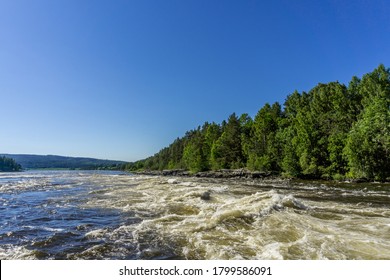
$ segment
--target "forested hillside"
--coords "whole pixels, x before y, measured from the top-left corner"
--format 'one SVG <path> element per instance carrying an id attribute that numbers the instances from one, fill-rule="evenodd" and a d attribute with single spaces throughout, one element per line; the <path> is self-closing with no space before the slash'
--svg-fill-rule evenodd
<path id="1" fill-rule="evenodd" d="M 14 159 L 2 156 L 0 156 L 0 172 L 9 172 L 20 171 L 21 169 L 21 165 L 17 163 Z"/>
<path id="2" fill-rule="evenodd" d="M 23 168 L 30 169 L 92 169 L 110 169 L 115 170 L 120 168 L 125 162 L 121 161 L 105 160 L 91 158 L 73 157 L 69 157 L 53 155 L 40 155 L 18 154 L 0 154 L 0 156 L 5 156 L 18 162 Z"/>
<path id="3" fill-rule="evenodd" d="M 360 78 L 354 76 L 348 85 L 335 82 L 319 84 L 308 92 L 294 92 L 287 97 L 283 106 L 278 103 L 264 105 L 253 119 L 247 113 L 240 116 L 233 114 L 220 124 L 207 122 L 195 129 L 190 131 L 153 156 L 126 166 L 129 170 L 148 169 L 152 170 L 173 169 L 187 169 L 193 172 L 221 169 L 246 168 L 261 171 L 276 171 L 288 176 L 312 178 L 365 178 L 379 180 L 389 180 L 390 176 L 390 70 L 382 64 L 376 69 Z"/>

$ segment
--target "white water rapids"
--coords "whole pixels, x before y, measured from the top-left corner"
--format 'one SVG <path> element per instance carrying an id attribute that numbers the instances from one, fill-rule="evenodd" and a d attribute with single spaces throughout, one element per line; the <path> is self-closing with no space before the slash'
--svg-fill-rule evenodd
<path id="1" fill-rule="evenodd" d="M 47 199 L 40 199 L 34 207 L 57 211 L 63 206 L 66 210 L 61 217 L 65 217 L 71 208 L 75 218 L 60 221 L 58 214 L 49 215 L 41 231 L 47 233 L 45 237 L 35 234 L 21 232 L 21 228 L 33 225 L 26 219 L 17 225 L 12 223 L 12 216 L 8 215 L 1 232 L 0 255 L 2 259 L 44 258 L 81 259 L 390 259 L 390 186 L 386 184 L 376 184 L 356 185 L 340 183 L 270 180 L 265 181 L 208 179 L 174 177 L 141 176 L 103 172 L 48 172 L 49 175 L 31 176 L 27 179 L 1 180 L 1 211 L 9 210 L 17 196 L 31 192 L 36 196 L 42 192 L 55 189 L 63 192 L 51 194 Z M 62 242 L 68 242 L 70 248 L 58 250 Z M 209 200 L 200 199 L 204 192 L 211 194 Z M 78 217 L 78 212 L 83 218 Z"/>

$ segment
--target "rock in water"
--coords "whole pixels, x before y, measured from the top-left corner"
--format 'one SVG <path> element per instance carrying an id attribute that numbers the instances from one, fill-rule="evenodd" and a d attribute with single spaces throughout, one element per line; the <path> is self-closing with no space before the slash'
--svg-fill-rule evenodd
<path id="1" fill-rule="evenodd" d="M 207 191 L 203 193 L 200 198 L 203 200 L 210 200 L 211 199 L 210 194 L 210 193 L 211 192 Z"/>

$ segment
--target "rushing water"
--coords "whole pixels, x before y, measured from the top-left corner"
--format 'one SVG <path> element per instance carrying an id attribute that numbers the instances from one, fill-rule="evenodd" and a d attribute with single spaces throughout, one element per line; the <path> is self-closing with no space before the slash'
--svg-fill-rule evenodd
<path id="1" fill-rule="evenodd" d="M 390 184 L 356 184 L 323 182 L 227 180 L 138 176 L 117 172 L 79 171 L 30 171 L 21 173 L 0 173 L 0 259 L 390 259 Z M 201 197 L 204 192 L 210 192 L 210 199 L 202 201 Z"/>

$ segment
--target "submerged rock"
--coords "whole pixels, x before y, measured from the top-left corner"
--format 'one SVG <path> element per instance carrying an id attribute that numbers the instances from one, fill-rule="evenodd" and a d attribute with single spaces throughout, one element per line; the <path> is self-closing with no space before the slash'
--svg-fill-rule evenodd
<path id="1" fill-rule="evenodd" d="M 203 200 L 210 200 L 211 199 L 210 194 L 210 193 L 211 192 L 207 191 L 203 193 L 202 194 L 200 198 Z"/>
<path id="2" fill-rule="evenodd" d="M 178 183 L 177 179 L 175 179 L 171 178 L 173 179 L 168 179 L 167 183 L 168 181 L 168 184 L 177 184 Z"/>

